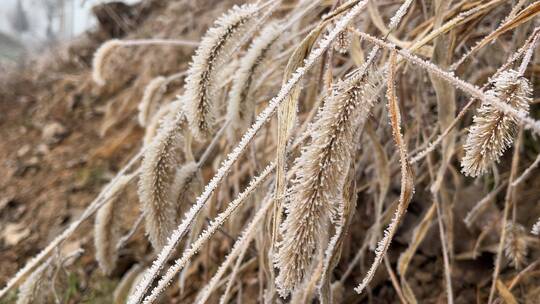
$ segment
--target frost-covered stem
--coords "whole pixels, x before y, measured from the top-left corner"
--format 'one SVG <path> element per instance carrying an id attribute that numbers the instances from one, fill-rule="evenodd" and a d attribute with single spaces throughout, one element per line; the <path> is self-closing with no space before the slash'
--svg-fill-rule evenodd
<path id="1" fill-rule="evenodd" d="M 272 163 L 266 167 L 260 175 L 252 180 L 247 188 L 243 192 L 239 194 L 237 198 L 228 205 L 225 211 L 221 212 L 215 219 L 210 222 L 208 228 L 200 234 L 197 240 L 191 244 L 189 248 L 183 252 L 182 257 L 175 261 L 174 265 L 171 266 L 159 281 L 157 286 L 152 290 L 150 295 L 144 299 L 143 303 L 152 303 L 157 300 L 157 298 L 165 289 L 170 283 L 178 271 L 182 269 L 186 264 L 202 247 L 215 233 L 239 206 L 244 203 L 247 198 L 260 186 L 275 168 L 275 164 Z"/>
<path id="2" fill-rule="evenodd" d="M 534 162 L 517 178 L 511 183 L 512 187 L 515 187 L 521 183 L 528 178 L 534 169 L 537 168 L 540 163 L 540 154 L 538 154 L 538 155 Z"/>
<path id="3" fill-rule="evenodd" d="M 357 4 L 344 16 L 339 21 L 336 26 L 320 43 L 319 47 L 312 52 L 306 60 L 304 66 L 297 69 L 275 97 L 270 101 L 268 106 L 260 113 L 255 122 L 244 135 L 237 146 L 228 156 L 192 207 L 187 213 L 183 221 L 172 234 L 150 269 L 147 270 L 141 282 L 137 287 L 136 292 L 128 301 L 129 304 L 139 303 L 155 277 L 166 262 L 185 234 L 191 223 L 203 207 L 214 191 L 231 169 L 234 163 L 251 142 L 257 133 L 275 112 L 277 108 L 285 99 L 291 91 L 298 83 L 304 74 L 313 67 L 316 61 L 331 44 L 331 43 L 356 15 L 360 13 L 369 0 L 363 0 Z"/>
<path id="4" fill-rule="evenodd" d="M 215 135 L 212 140 L 203 153 L 197 162 L 197 166 L 200 168 L 204 165 L 209 158 L 212 152 L 219 142 L 219 141 L 227 128 L 229 124 L 230 123 L 226 121 L 225 123 Z"/>
<path id="5" fill-rule="evenodd" d="M 196 304 L 205 304 L 211 294 L 218 285 L 220 281 L 227 269 L 238 255 L 239 255 L 246 243 L 249 243 L 253 238 L 255 233 L 260 226 L 260 223 L 272 205 L 272 199 L 267 199 L 262 207 L 258 210 L 253 219 L 243 231 L 235 243 L 232 249 L 209 282 L 197 297 Z"/>
<path id="6" fill-rule="evenodd" d="M 520 66 L 518 70 L 519 74 L 520 75 L 524 75 L 524 74 L 531 59 L 533 55 L 536 44 L 540 35 L 540 27 L 537 27 L 534 32 L 534 37 L 532 41 L 530 46 L 525 53 L 524 57 Z"/>
<path id="7" fill-rule="evenodd" d="M 473 97 L 468 102 L 458 114 L 452 123 L 433 141 L 429 143 L 425 149 L 415 154 L 410 160 L 411 164 L 416 163 L 434 150 L 453 129 L 457 124 L 465 115 L 472 105 L 473 105 L 479 100 Z M 512 63 L 513 63 L 526 52 L 528 52 L 532 49 L 534 49 L 537 39 L 540 35 L 540 28 L 536 28 L 535 32 L 523 46 L 517 51 L 508 58 L 507 62 L 498 69 L 491 77 L 497 77 L 500 73 L 509 68 Z M 523 66 L 525 62 L 529 62 L 531 58 L 527 59 L 523 59 L 521 66 Z M 482 86 L 482 90 L 488 89 L 489 83 Z"/>
<path id="8" fill-rule="evenodd" d="M 487 95 L 479 88 L 458 78 L 451 73 L 441 69 L 435 65 L 416 56 L 405 50 L 399 49 L 393 44 L 385 42 L 377 38 L 356 29 L 351 29 L 362 38 L 386 49 L 395 50 L 406 60 L 432 73 L 436 76 L 448 82 L 457 88 L 468 94 L 485 102 L 493 104 L 497 109 L 504 113 L 512 116 L 519 120 L 523 124 L 526 129 L 530 129 L 540 135 L 540 122 L 532 118 L 522 111 L 518 111 L 510 105 L 503 102 L 500 99 Z"/>
<path id="9" fill-rule="evenodd" d="M 465 115 L 467 112 L 478 99 L 471 98 L 468 102 L 458 114 L 452 122 L 434 141 L 430 142 L 424 150 L 420 151 L 410 159 L 410 163 L 412 164 L 416 163 L 421 160 L 434 150 L 444 139 L 453 129 L 460 121 Z"/>
<path id="10" fill-rule="evenodd" d="M 480 212 L 485 208 L 486 204 L 487 204 L 495 198 L 495 197 L 503 188 L 508 183 L 505 181 L 498 186 L 489 193 L 476 204 L 467 214 L 464 220 L 465 224 L 469 227 L 473 226 L 472 225 L 475 221 Z"/>
<path id="11" fill-rule="evenodd" d="M 511 17 L 516 13 L 515 9 L 520 7 L 519 3 L 516 7 L 514 7 L 510 13 L 496 29 L 488 35 L 483 38 L 479 41 L 458 60 L 458 61 L 451 65 L 450 70 L 454 71 L 469 57 L 475 52 L 484 46 L 488 44 L 487 42 L 493 39 L 498 34 L 500 34 L 500 30 L 504 27 L 508 25 L 508 23 L 513 21 Z M 525 1 L 520 1 L 523 2 Z"/>
<path id="12" fill-rule="evenodd" d="M 219 301 L 220 304 L 227 304 L 229 300 L 232 287 L 236 279 L 236 277 L 241 267 L 242 263 L 243 260 L 246 253 L 249 248 L 250 242 L 245 242 L 242 246 L 242 247 L 239 254 L 235 264 L 230 275 L 229 276 L 225 291 L 223 295 L 221 297 Z"/>
<path id="13" fill-rule="evenodd" d="M 404 17 L 413 1 L 414 0 L 406 0 L 398 9 L 395 14 L 391 17 L 390 22 L 388 27 L 388 31 L 387 36 L 391 32 L 396 29 L 400 22 L 403 17 Z"/>
<path id="14" fill-rule="evenodd" d="M 0 299 L 6 295 L 9 291 L 18 284 L 21 279 L 25 277 L 36 267 L 56 248 L 65 240 L 72 235 L 83 222 L 88 219 L 100 208 L 106 203 L 111 196 L 111 190 L 114 186 L 125 174 L 141 157 L 143 151 L 141 150 L 129 161 L 127 165 L 118 172 L 113 181 L 109 183 L 91 203 L 85 210 L 81 216 L 51 242 L 37 255 L 33 258 L 9 280 L 5 287 L 0 292 Z M 133 173 L 132 178 L 138 175 L 139 169 Z"/>

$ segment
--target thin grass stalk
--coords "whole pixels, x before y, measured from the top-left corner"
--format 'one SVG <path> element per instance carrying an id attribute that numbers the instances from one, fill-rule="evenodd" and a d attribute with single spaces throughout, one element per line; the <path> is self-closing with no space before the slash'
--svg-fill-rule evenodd
<path id="1" fill-rule="evenodd" d="M 120 225 L 117 211 L 118 201 L 119 197 L 125 189 L 132 177 L 128 175 L 121 178 L 114 186 L 111 190 L 111 197 L 105 205 L 98 210 L 95 221 L 94 230 L 94 240 L 96 252 L 96 259 L 100 268 L 106 275 L 110 275 L 114 269 L 118 258 L 117 245 L 119 228 Z"/>
<path id="2" fill-rule="evenodd" d="M 238 257 L 230 275 L 224 292 L 219 301 L 220 304 L 224 304 L 228 303 L 231 296 L 231 294 L 232 288 L 240 269 L 245 256 L 249 248 L 250 243 L 246 242 L 243 246 Z"/>
<path id="3" fill-rule="evenodd" d="M 515 188 L 511 186 L 517 175 L 517 172 L 520 159 L 520 151 L 523 139 L 523 128 L 520 128 L 517 141 L 514 147 L 514 154 L 513 154 L 511 170 L 509 179 L 509 183 L 505 197 L 505 203 L 503 212 L 499 244 L 498 244 L 491 286 L 488 300 L 488 304 L 492 303 L 494 299 L 496 289 L 496 285 L 500 272 L 503 253 L 507 231 L 506 227 L 511 205 L 514 203 L 515 197 Z"/>
<path id="4" fill-rule="evenodd" d="M 447 242 L 447 236 L 445 228 L 443 221 L 443 213 L 441 204 L 437 192 L 432 192 L 434 202 L 437 212 L 437 219 L 439 231 L 439 236 L 441 244 L 441 248 L 443 257 L 444 273 L 445 279 L 445 287 L 447 295 L 447 304 L 454 304 L 454 297 L 452 283 L 451 267 L 450 262 L 449 253 L 446 242 Z"/>
<path id="5" fill-rule="evenodd" d="M 387 89 L 388 106 L 392 129 L 393 137 L 400 156 L 401 168 L 401 191 L 398 206 L 391 222 L 385 231 L 383 239 L 379 242 L 375 251 L 376 256 L 374 261 L 361 283 L 355 290 L 360 295 L 374 277 L 376 270 L 381 263 L 397 230 L 400 220 L 405 213 L 414 193 L 414 188 L 413 173 L 408 160 L 406 147 L 400 130 L 401 118 L 400 114 L 394 86 L 397 54 L 393 52 L 390 58 L 390 65 L 388 77 Z"/>

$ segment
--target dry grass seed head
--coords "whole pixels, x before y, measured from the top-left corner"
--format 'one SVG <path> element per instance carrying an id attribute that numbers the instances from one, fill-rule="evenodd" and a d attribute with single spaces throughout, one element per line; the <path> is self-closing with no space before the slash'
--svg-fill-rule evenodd
<path id="1" fill-rule="evenodd" d="M 128 184 L 131 179 L 131 176 L 122 176 L 117 182 L 112 185 L 110 198 L 104 206 L 99 209 L 96 216 L 94 228 L 94 240 L 96 251 L 96 259 L 100 268 L 105 275 L 110 275 L 115 268 L 118 257 L 117 248 L 116 248 L 119 237 L 120 215 L 117 207 L 118 198 Z"/>
<path id="2" fill-rule="evenodd" d="M 216 94 L 216 88 L 219 84 L 217 79 L 215 79 L 216 73 L 219 67 L 234 48 L 244 33 L 249 29 L 250 25 L 254 22 L 258 7 L 255 5 L 244 5 L 240 6 L 235 6 L 227 12 L 215 22 L 214 27 L 210 28 L 203 37 L 194 57 L 186 79 L 186 91 L 182 98 L 185 100 L 184 106 L 191 130 L 195 138 L 202 140 L 211 136 L 215 130 L 215 120 L 217 115 Z"/>
<path id="3" fill-rule="evenodd" d="M 177 205 L 179 209 L 179 216 L 181 216 L 181 210 L 185 208 L 187 204 L 191 205 L 195 201 L 196 197 L 201 191 L 203 186 L 201 173 L 197 163 L 192 161 L 185 164 L 180 167 L 176 172 L 174 183 L 174 187 L 179 189 L 177 200 Z"/>
<path id="4" fill-rule="evenodd" d="M 251 118 L 254 114 L 255 102 L 254 98 L 252 97 L 253 83 L 257 76 L 261 71 L 265 60 L 269 58 L 279 50 L 279 38 L 282 33 L 282 28 L 276 23 L 270 23 L 262 30 L 260 34 L 252 43 L 245 55 L 240 62 L 240 66 L 234 75 L 232 87 L 229 93 L 229 100 L 227 110 L 227 119 L 230 123 L 232 130 L 245 130 L 251 124 Z"/>
<path id="5" fill-rule="evenodd" d="M 143 140 L 143 144 L 146 146 L 151 143 L 153 139 L 156 135 L 162 125 L 167 121 L 174 118 L 175 110 L 179 108 L 180 103 L 177 99 L 176 101 L 161 106 L 156 113 L 152 115 L 152 116 L 145 128 L 145 132 Z"/>
<path id="6" fill-rule="evenodd" d="M 470 129 L 466 142 L 464 146 L 465 151 L 465 155 L 461 163 L 463 173 L 472 177 L 476 177 L 486 173 L 491 164 L 497 163 L 506 149 L 511 146 L 515 136 L 518 120 L 514 117 L 506 114 L 499 110 L 490 103 L 484 103 L 482 104 L 474 118 L 474 122 Z M 508 70 L 503 72 L 497 77 L 493 81 L 494 88 L 486 93 L 501 100 L 520 112 L 528 112 L 531 94 L 531 90 L 529 82 L 517 72 L 513 70 Z"/>
<path id="7" fill-rule="evenodd" d="M 153 114 L 157 106 L 156 104 L 163 95 L 166 89 L 167 79 L 162 76 L 158 76 L 150 81 L 143 92 L 143 96 L 138 106 L 138 121 L 140 125 L 144 127 L 148 122 L 148 118 Z"/>
<path id="8" fill-rule="evenodd" d="M 283 238 L 279 245 L 279 249 L 274 262 L 280 271 L 276 281 L 280 294 L 285 296 L 294 289 L 303 281 L 313 262 L 313 258 L 317 250 L 322 249 L 321 238 L 326 235 L 330 220 L 335 217 L 337 209 L 337 202 L 341 200 L 343 187 L 351 158 L 351 151 L 355 128 L 362 121 L 366 119 L 373 105 L 374 85 L 377 81 L 373 76 L 368 79 L 349 79 L 336 85 L 319 114 L 317 120 L 311 127 L 318 132 L 311 132 L 311 143 L 303 149 L 300 157 L 296 160 L 295 167 L 296 177 L 288 191 L 286 202 L 286 210 L 287 216 L 281 227 Z"/>
<path id="9" fill-rule="evenodd" d="M 105 83 L 105 79 L 104 68 L 110 55 L 112 54 L 113 50 L 122 45 L 121 41 L 117 39 L 114 39 L 107 41 L 100 46 L 96 51 L 93 58 L 92 67 L 93 67 L 92 72 L 92 78 L 97 85 L 103 86 Z"/>
<path id="10" fill-rule="evenodd" d="M 352 40 L 352 35 L 350 31 L 347 28 L 341 32 L 337 37 L 334 43 L 334 50 L 341 54 L 346 54 L 348 51 L 350 47 Z"/>
<path id="11" fill-rule="evenodd" d="M 249 196 L 253 194 L 256 189 L 261 185 L 274 169 L 276 165 L 270 164 L 263 171 L 259 176 L 253 178 L 243 192 L 238 195 L 227 207 L 224 211 L 219 214 L 210 222 L 208 226 L 188 248 L 183 252 L 181 257 L 175 261 L 174 265 L 171 266 L 161 278 L 158 283 L 158 284 L 144 300 L 143 303 L 154 303 L 160 295 L 170 283 L 172 279 L 176 276 L 177 272 L 184 268 L 186 264 L 190 261 L 192 257 L 200 251 L 202 247 L 218 230 L 223 224 L 238 208 L 242 204 L 246 201 Z"/>
<path id="12" fill-rule="evenodd" d="M 506 257 L 510 260 L 511 264 L 517 269 L 519 269 L 525 264 L 528 246 L 527 242 L 525 229 L 522 225 L 514 223 L 508 223 L 506 227 L 507 233 L 507 237 L 505 241 L 504 248 Z"/>
<path id="13" fill-rule="evenodd" d="M 182 150 L 185 146 L 183 132 L 186 126 L 182 113 L 178 113 L 174 119 L 167 120 L 154 139 L 148 146 L 141 165 L 141 172 L 138 191 L 140 200 L 145 217 L 146 231 L 154 248 L 158 250 L 165 244 L 169 235 L 175 228 L 178 220 L 177 213 L 177 199 L 180 189 L 175 185 L 176 169 L 183 161 L 183 157 Z"/>

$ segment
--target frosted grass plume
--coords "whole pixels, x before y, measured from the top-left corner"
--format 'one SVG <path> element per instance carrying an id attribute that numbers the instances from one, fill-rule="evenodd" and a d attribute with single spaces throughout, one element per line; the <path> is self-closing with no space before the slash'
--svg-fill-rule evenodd
<path id="1" fill-rule="evenodd" d="M 326 235 L 330 221 L 335 217 L 338 208 L 336 202 L 341 200 L 343 187 L 347 171 L 351 161 L 351 153 L 354 131 L 357 126 L 367 118 L 373 105 L 374 85 L 378 80 L 372 76 L 368 81 L 364 77 L 345 80 L 337 85 L 332 91 L 312 128 L 318 132 L 310 132 L 312 140 L 310 145 L 303 149 L 301 155 L 297 160 L 294 168 L 296 176 L 288 190 L 285 206 L 287 215 L 281 227 L 283 239 L 279 244 L 279 249 L 275 259 L 275 264 L 280 271 L 276 281 L 280 294 L 284 297 L 302 283 L 313 262 L 313 258 L 317 251 L 321 249 L 322 238 Z"/>
<path id="2" fill-rule="evenodd" d="M 241 6 L 235 6 L 219 18 L 211 28 L 205 34 L 194 56 L 190 69 L 189 69 L 185 87 L 186 91 L 182 98 L 186 101 L 183 104 L 190 127 L 195 138 L 199 140 L 203 140 L 211 136 L 215 130 L 217 111 L 216 99 L 218 82 L 215 76 L 219 66 L 220 66 L 239 41 L 238 41 L 254 21 L 258 11 L 258 6 L 254 5 L 243 5 Z"/>
<path id="3" fill-rule="evenodd" d="M 270 57 L 274 53 L 278 51 L 279 42 L 279 38 L 282 33 L 282 27 L 275 23 L 270 23 L 263 29 L 258 37 L 253 41 L 245 55 L 240 62 L 240 66 L 234 75 L 232 87 L 229 93 L 229 101 L 227 109 L 227 118 L 233 131 L 245 130 L 251 124 L 251 118 L 254 114 L 255 108 L 255 100 L 250 96 L 253 91 L 253 83 L 263 67 L 264 61 Z"/>
<path id="4" fill-rule="evenodd" d="M 515 137 L 518 124 L 518 120 L 514 117 L 506 114 L 501 111 L 488 102 L 483 102 L 474 118 L 474 122 L 470 129 L 466 142 L 464 146 L 465 151 L 465 155 L 461 162 L 463 173 L 472 177 L 477 177 L 487 172 L 492 163 L 498 163 L 505 150 L 511 146 Z M 531 99 L 531 89 L 527 80 L 519 75 L 519 73 L 513 70 L 508 70 L 503 72 L 493 80 L 493 84 L 494 88 L 486 93 L 491 96 L 499 99 L 518 111 L 527 113 Z"/>
<path id="5" fill-rule="evenodd" d="M 145 217 L 145 225 L 148 236 L 153 246 L 156 250 L 160 250 L 166 242 L 167 238 L 177 225 L 177 205 L 176 203 L 180 190 L 174 182 L 176 174 L 176 169 L 183 161 L 182 149 L 184 148 L 184 140 L 183 133 L 186 124 L 181 112 L 174 119 L 168 120 L 160 130 L 154 139 L 148 146 L 141 164 L 141 172 L 138 190 L 140 200 Z"/>

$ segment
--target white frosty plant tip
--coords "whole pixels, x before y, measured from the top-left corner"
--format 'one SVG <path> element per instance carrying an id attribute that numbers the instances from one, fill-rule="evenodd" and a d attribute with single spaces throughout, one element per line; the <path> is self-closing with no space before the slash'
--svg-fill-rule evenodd
<path id="1" fill-rule="evenodd" d="M 227 120 L 230 121 L 230 125 L 233 130 L 245 130 L 251 122 L 251 118 L 254 114 L 255 108 L 255 100 L 251 96 L 254 90 L 253 83 L 264 67 L 264 61 L 277 51 L 279 46 L 278 41 L 283 29 L 275 23 L 270 23 L 262 30 L 260 35 L 255 39 L 241 61 L 238 70 L 234 73 L 232 87 L 229 93 L 229 102 L 227 108 Z"/>
<path id="2" fill-rule="evenodd" d="M 491 165 L 498 162 L 505 150 L 512 145 L 516 132 L 518 121 L 515 117 L 505 114 L 488 102 L 483 102 L 474 118 L 474 122 L 470 129 L 464 148 L 466 153 L 461 163 L 463 172 L 467 175 L 474 177 L 479 176 L 487 172 Z M 529 108 L 530 98 L 532 92 L 528 81 L 513 70 L 508 70 L 503 72 L 493 80 L 493 84 L 494 88 L 486 93 L 501 100 L 518 111 L 527 113 Z"/>
<path id="3" fill-rule="evenodd" d="M 219 85 L 216 73 L 222 64 L 234 49 L 239 42 L 238 41 L 254 21 L 258 11 L 258 6 L 254 5 L 244 5 L 240 6 L 235 6 L 219 18 L 211 28 L 204 35 L 191 64 L 186 81 L 184 99 L 185 101 L 183 105 L 193 134 L 196 139 L 202 140 L 211 136 L 215 130 L 215 121 L 217 114 L 217 89 Z"/>
<path id="4" fill-rule="evenodd" d="M 104 68 L 106 64 L 109 57 L 113 50 L 122 44 L 120 40 L 116 39 L 111 40 L 107 41 L 100 46 L 96 51 L 93 58 L 92 67 L 93 67 L 92 72 L 92 78 L 95 83 L 101 86 L 105 84 L 104 72 Z"/>
<path id="5" fill-rule="evenodd" d="M 150 81 L 143 92 L 143 96 L 138 106 L 138 110 L 139 112 L 137 118 L 140 125 L 144 127 L 148 122 L 149 117 L 153 114 L 157 104 L 164 93 L 166 89 L 167 78 L 162 76 L 158 76 Z"/>
<path id="6" fill-rule="evenodd" d="M 180 112 L 180 114 L 166 122 L 164 126 L 158 133 L 154 139 L 148 146 L 141 165 L 141 173 L 138 190 L 140 200 L 145 217 L 146 229 L 150 240 L 153 246 L 156 250 L 160 250 L 166 242 L 167 238 L 177 225 L 177 200 L 180 190 L 175 184 L 176 168 L 183 162 L 184 158 L 182 152 L 184 145 L 183 130 L 185 127 L 185 121 Z"/>
<path id="7" fill-rule="evenodd" d="M 359 80 L 354 77 L 336 85 L 318 116 L 318 120 L 311 126 L 314 132 L 310 132 L 312 141 L 302 152 L 301 156 L 296 161 L 294 170 L 296 177 L 288 191 L 285 205 L 287 216 L 281 227 L 283 239 L 279 244 L 279 250 L 274 261 L 279 271 L 276 281 L 280 294 L 285 296 L 300 285 L 311 268 L 316 253 L 323 248 L 329 222 L 336 217 L 336 213 L 339 208 L 336 203 L 341 200 L 346 174 L 351 162 L 351 151 L 354 140 L 354 131 L 359 124 L 363 123 L 370 113 L 373 104 L 375 92 L 374 88 L 379 79 L 372 77 L 367 81 L 364 77 Z M 376 73 L 369 73 L 370 77 Z"/>

